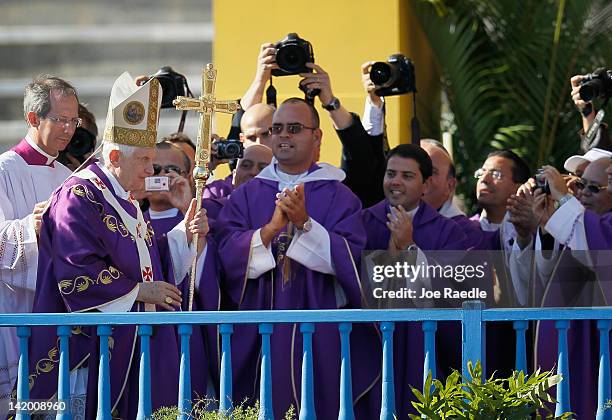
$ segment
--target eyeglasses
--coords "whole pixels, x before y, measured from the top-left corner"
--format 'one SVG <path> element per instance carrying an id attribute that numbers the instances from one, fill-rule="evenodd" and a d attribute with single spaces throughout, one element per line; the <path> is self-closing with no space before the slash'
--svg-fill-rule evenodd
<path id="1" fill-rule="evenodd" d="M 56 124 L 60 124 L 67 128 L 75 127 L 81 127 L 82 123 L 82 119 L 81 118 L 77 118 L 67 119 L 69 118 L 54 116 L 49 114 L 44 118 L 47 118 Z"/>
<path id="2" fill-rule="evenodd" d="M 278 135 L 282 133 L 285 125 L 289 134 L 298 134 L 304 129 L 316 130 L 318 127 L 309 127 L 304 125 L 300 123 L 293 123 L 283 124 L 279 123 L 277 124 L 273 124 L 270 130 L 272 135 Z"/>
<path id="3" fill-rule="evenodd" d="M 597 194 L 601 191 L 607 189 L 607 186 L 601 186 L 593 184 L 587 183 L 589 182 L 583 179 L 579 179 L 581 180 L 576 181 L 574 185 L 578 190 L 582 190 L 586 188 L 587 190 L 593 194 Z"/>
<path id="4" fill-rule="evenodd" d="M 269 128 L 268 129 L 256 134 L 248 135 L 250 136 L 245 136 L 246 139 L 253 142 L 256 142 L 258 138 L 266 139 L 272 134 L 272 130 L 273 129 Z"/>
<path id="5" fill-rule="evenodd" d="M 159 175 L 163 169 L 164 173 L 167 173 L 174 172 L 180 175 L 182 175 L 186 172 L 180 169 L 182 168 L 172 164 L 163 166 L 158 164 L 153 164 L 154 175 Z"/>
<path id="6" fill-rule="evenodd" d="M 492 169 L 488 169 L 480 168 L 474 172 L 474 176 L 476 179 L 480 179 L 488 173 L 489 173 L 494 180 L 501 180 L 503 176 L 502 172 L 498 170 Z"/>

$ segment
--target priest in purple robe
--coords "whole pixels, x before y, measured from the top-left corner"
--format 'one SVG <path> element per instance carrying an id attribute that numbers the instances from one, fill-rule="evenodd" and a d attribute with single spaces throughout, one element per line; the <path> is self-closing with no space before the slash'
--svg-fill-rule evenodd
<path id="1" fill-rule="evenodd" d="M 441 215 L 437 211 L 422 200 L 423 194 L 430 186 L 430 178 L 432 174 L 432 162 L 426 151 L 417 145 L 403 144 L 391 150 L 388 155 L 383 186 L 386 199 L 362 212 L 367 235 L 366 249 L 395 251 L 410 250 L 466 250 L 469 246 L 469 242 L 461 227 L 453 221 Z M 396 412 L 398 418 L 407 418 L 407 414 L 414 411 L 408 402 L 414 398 L 410 386 L 421 389 L 423 382 L 423 332 L 420 324 L 410 323 L 397 323 L 394 336 L 394 361 Z M 437 349 L 441 367 L 453 367 L 460 369 L 460 357 L 456 357 L 459 353 L 460 331 L 455 324 L 439 323 L 437 335 L 438 339 Z"/>
<path id="2" fill-rule="evenodd" d="M 188 246 L 193 233 L 198 232 L 202 239 L 201 245 L 205 250 L 206 219 L 202 211 L 196 215 L 194 200 L 183 222 L 158 242 L 148 217 L 144 216 L 131 192 L 143 190 L 145 177 L 152 175 L 159 105 L 162 96 L 158 81 L 154 79 L 138 88 L 129 74 L 124 73 L 113 86 L 104 136 L 103 160 L 92 164 L 72 176 L 53 194 L 49 209 L 44 213 L 39 242 L 40 251 L 37 284 L 34 306 L 35 312 L 128 312 L 178 310 L 184 299 L 175 284 L 183 278 L 197 253 Z M 115 326 L 109 339 L 111 408 L 114 417 L 135 418 L 138 401 L 138 365 L 139 344 L 135 326 Z M 97 406 L 98 344 L 95 327 L 74 327 L 70 340 L 71 404 L 74 418 L 94 418 Z M 179 351 L 176 330 L 172 325 L 155 327 L 151 342 L 151 397 L 153 409 L 168 405 L 175 405 L 177 401 Z M 33 328 L 30 344 L 30 399 L 51 399 L 56 393 L 59 364 L 58 344 L 55 327 Z"/>
<path id="3" fill-rule="evenodd" d="M 313 164 L 322 137 L 317 110 L 302 99 L 292 98 L 285 101 L 274 114 L 271 144 L 277 163 L 268 166 L 255 178 L 233 191 L 218 220 L 220 230 L 218 236 L 220 260 L 225 274 L 223 289 L 239 310 L 286 309 L 298 310 L 360 308 L 364 298 L 360 289 L 358 274 L 360 252 L 365 244 L 365 234 L 359 215 L 361 208 L 359 200 L 340 182 L 344 176 L 343 172 L 331 166 Z M 275 417 L 282 417 L 292 404 L 299 409 L 300 399 L 302 337 L 298 325 L 275 324 L 271 339 L 273 404 Z M 377 415 L 380 398 L 372 398 L 372 390 L 380 388 L 380 341 L 373 325 L 354 324 L 351 336 L 353 396 L 357 418 L 372 418 Z M 339 332 L 337 324 L 317 324 L 313 340 L 315 405 L 318 418 L 336 418 L 339 410 L 340 358 Z M 236 327 L 233 336 L 234 399 L 237 404 L 245 398 L 253 402 L 258 394 L 260 343 L 256 325 Z"/>

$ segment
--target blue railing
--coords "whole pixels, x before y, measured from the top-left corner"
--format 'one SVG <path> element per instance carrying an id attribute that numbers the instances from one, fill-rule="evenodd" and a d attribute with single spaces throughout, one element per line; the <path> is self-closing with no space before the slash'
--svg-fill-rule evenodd
<path id="1" fill-rule="evenodd" d="M 460 321 L 462 326 L 462 355 L 463 373 L 467 376 L 467 361 L 485 360 L 484 326 L 486 322 L 513 321 L 516 337 L 516 368 L 525 371 L 527 366 L 526 331 L 529 320 L 554 320 L 558 333 L 558 371 L 564 379 L 557 388 L 556 414 L 570 411 L 567 331 L 571 320 L 596 320 L 600 335 L 600 351 L 597 420 L 609 419 L 610 410 L 603 411 L 605 404 L 611 397 L 609 333 L 612 326 L 612 308 L 484 309 L 481 302 L 466 302 L 461 309 L 356 310 L 260 311 L 228 312 L 96 313 L 46 314 L 0 314 L 0 326 L 16 326 L 20 344 L 19 373 L 17 387 L 17 399 L 24 402 L 29 398 L 28 369 L 28 341 L 31 326 L 56 326 L 60 344 L 58 387 L 58 401 L 69 402 L 69 357 L 68 343 L 71 326 L 96 326 L 100 342 L 97 419 L 110 419 L 110 389 L 109 352 L 108 339 L 113 325 L 139 325 L 138 334 L 141 340 L 138 419 L 150 418 L 151 412 L 149 358 L 149 342 L 153 325 L 177 325 L 181 341 L 180 376 L 178 403 L 180 413 L 189 413 L 191 389 L 189 342 L 193 324 L 218 324 L 221 337 L 220 390 L 219 409 L 228 412 L 232 410 L 231 337 L 234 324 L 258 324 L 262 342 L 260 396 L 260 419 L 273 419 L 270 338 L 275 323 L 299 323 L 303 340 L 300 420 L 316 418 L 313 391 L 312 335 L 317 323 L 338 323 L 341 345 L 340 400 L 339 419 L 353 419 L 352 390 L 349 337 L 352 323 L 379 322 L 382 334 L 383 358 L 381 419 L 392 419 L 395 408 L 393 369 L 393 334 L 395 322 L 421 322 L 424 333 L 424 373 L 430 372 L 435 378 L 435 334 L 437 321 Z M 28 413 L 18 412 L 17 419 L 29 419 Z M 70 419 L 70 413 L 66 410 L 57 418 Z"/>

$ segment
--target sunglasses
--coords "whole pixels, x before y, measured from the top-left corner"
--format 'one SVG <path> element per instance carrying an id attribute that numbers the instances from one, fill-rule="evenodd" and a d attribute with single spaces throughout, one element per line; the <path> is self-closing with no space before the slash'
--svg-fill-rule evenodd
<path id="1" fill-rule="evenodd" d="M 607 189 L 607 186 L 601 186 L 593 184 L 589 184 L 588 181 L 584 180 L 585 179 L 581 179 L 577 181 L 576 180 L 575 187 L 579 190 L 583 191 L 586 187 L 586 189 L 593 194 L 597 194 L 601 191 Z"/>
<path id="2" fill-rule="evenodd" d="M 286 124 L 276 123 L 278 124 L 273 124 L 270 130 L 272 135 L 278 135 L 282 133 L 285 126 L 289 134 L 298 134 L 304 129 L 316 130 L 316 127 L 309 127 L 304 125 L 300 123 L 290 123 Z"/>
<path id="3" fill-rule="evenodd" d="M 177 166 L 172 164 L 163 166 L 158 164 L 153 164 L 154 175 L 159 175 L 163 169 L 165 174 L 166 173 L 174 172 L 180 175 L 183 175 L 185 171 L 181 170 L 181 168 Z"/>

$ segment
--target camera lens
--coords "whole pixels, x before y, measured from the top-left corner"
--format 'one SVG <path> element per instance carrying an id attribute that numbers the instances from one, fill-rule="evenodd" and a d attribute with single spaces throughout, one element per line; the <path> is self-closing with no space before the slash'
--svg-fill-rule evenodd
<path id="1" fill-rule="evenodd" d="M 76 158 L 80 158 L 87 153 L 93 151 L 95 144 L 95 136 L 85 129 L 77 127 L 70 142 L 67 147 L 66 151 Z"/>
<path id="2" fill-rule="evenodd" d="M 580 96 L 583 101 L 589 101 L 600 96 L 600 93 L 603 87 L 601 80 L 596 79 L 588 81 L 582 84 L 579 91 Z"/>
<path id="3" fill-rule="evenodd" d="M 380 86 L 387 84 L 390 80 L 392 76 L 392 70 L 391 66 L 387 63 L 381 62 L 376 62 L 371 66 L 370 73 L 370 78 L 375 85 Z"/>
<path id="4" fill-rule="evenodd" d="M 294 72 L 299 70 L 303 68 L 307 61 L 307 57 L 304 49 L 297 45 L 285 45 L 278 49 L 276 55 L 276 61 L 279 67 L 283 70 L 287 72 Z"/>

